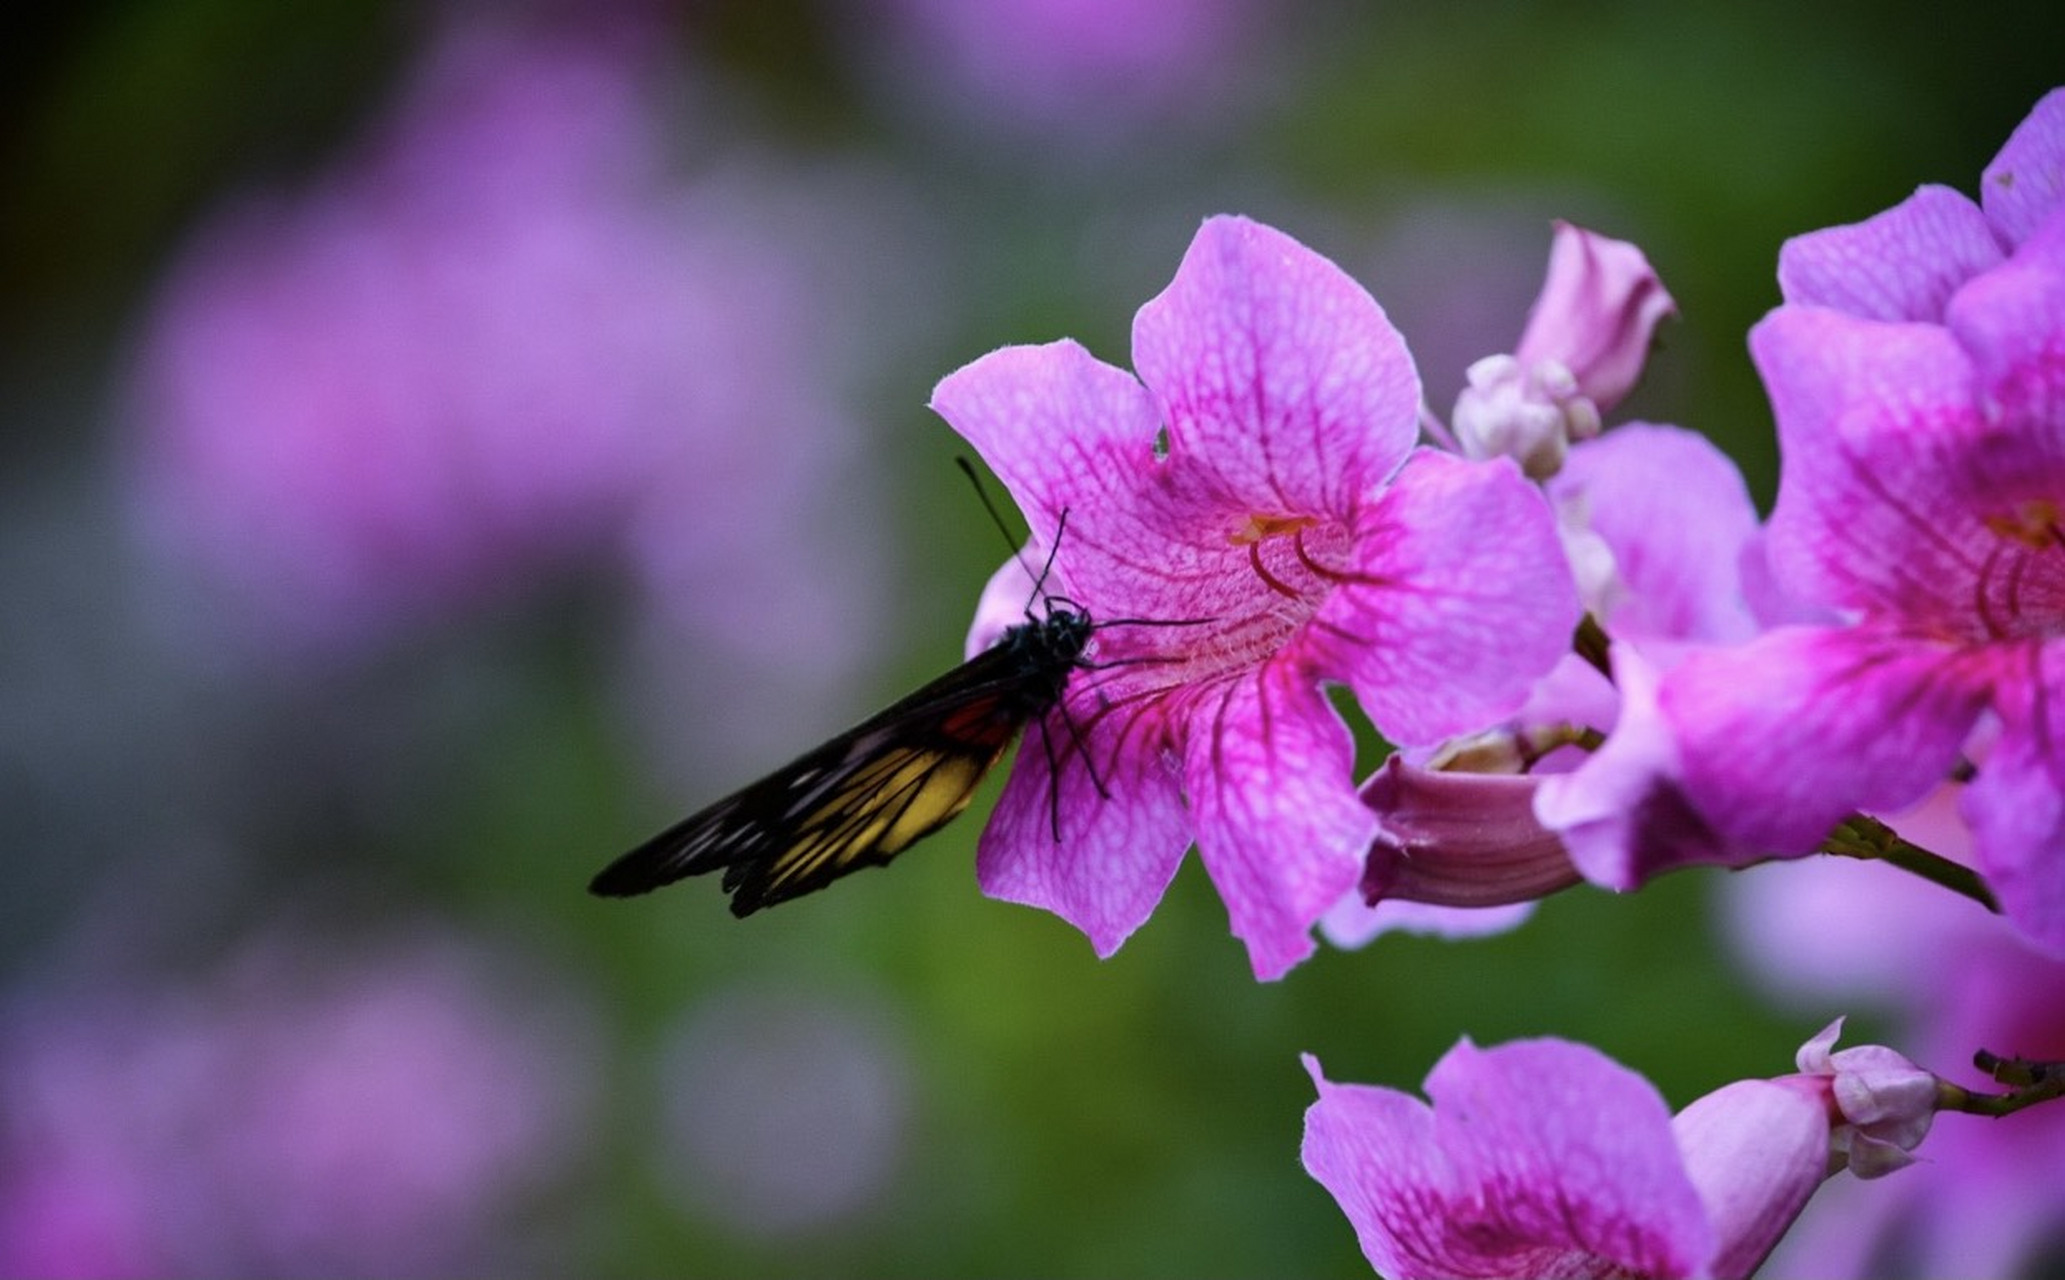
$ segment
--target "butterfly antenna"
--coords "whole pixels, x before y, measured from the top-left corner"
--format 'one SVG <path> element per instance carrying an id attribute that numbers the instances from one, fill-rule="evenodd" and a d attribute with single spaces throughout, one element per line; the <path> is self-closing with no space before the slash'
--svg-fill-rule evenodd
<path id="1" fill-rule="evenodd" d="M 1023 557 L 1019 542 L 991 498 L 972 463 L 965 455 L 956 455 L 955 462 L 968 478 L 984 508 L 1005 539 L 1013 557 L 1028 576 L 1034 579 L 1033 598 L 1040 598 L 1044 592 L 1044 584 L 1050 574 L 1066 523 L 1068 512 L 1064 508 L 1057 523 L 1054 541 L 1040 570 L 1036 575 Z M 1030 617 L 1030 602 L 1028 602 L 1028 617 Z"/>
<path id="2" fill-rule="evenodd" d="M 1044 594 L 1044 584 L 1050 573 L 1064 533 L 1069 512 L 1065 507 L 1058 518 L 1054 540 L 1040 572 L 1033 585 L 1033 592 L 1036 597 Z M 1054 599 L 1049 595 L 1050 608 Z"/>
<path id="3" fill-rule="evenodd" d="M 968 478 L 982 505 L 1003 537 L 1014 558 L 1019 558 L 1019 542 L 989 495 L 972 463 L 965 455 L 956 455 L 955 460 L 956 464 Z M 1030 577 L 1032 570 L 1021 559 L 1021 563 Z"/>

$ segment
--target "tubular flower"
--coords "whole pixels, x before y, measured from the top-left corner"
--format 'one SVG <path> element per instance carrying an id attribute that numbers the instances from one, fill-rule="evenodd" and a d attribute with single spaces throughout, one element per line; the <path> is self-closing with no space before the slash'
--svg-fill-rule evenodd
<path id="1" fill-rule="evenodd" d="M 1057 712 L 1033 729 L 980 846 L 978 875 L 988 894 L 1056 910 L 1109 955 L 1151 912 L 1193 840 L 1262 979 L 1277 977 L 1312 951 L 1310 926 L 1357 885 L 1377 819 L 1355 794 L 1352 739 L 1320 686 L 1346 685 L 1392 742 L 1427 743 L 1509 714 L 1566 647 L 1578 608 L 1546 505 L 1512 466 L 1413 451 L 1421 387 L 1403 342 L 1372 298 L 1333 265 L 1275 230 L 1238 218 L 1214 218 L 1200 229 L 1171 285 L 1137 314 L 1132 342 L 1138 376 L 1100 362 L 1073 342 L 1001 349 L 947 377 L 932 405 L 979 450 L 1028 516 L 1036 556 L 1054 555 L 1045 590 L 1086 610 L 1099 627 L 1087 671 L 1076 674 Z"/>
<path id="2" fill-rule="evenodd" d="M 1765 546 L 1777 586 L 1837 622 L 1779 627 L 1740 647 L 1696 654 L 1663 677 L 1654 710 L 1671 749 L 1660 758 L 1602 756 L 1578 776 L 1578 790 L 1663 793 L 1646 809 L 1692 816 L 1712 829 L 1717 860 L 1809 853 L 1848 812 L 1898 810 L 1920 801 L 1975 750 L 1975 731 L 1992 741 L 1962 802 L 1979 865 L 2008 915 L 2040 946 L 2065 954 L 2065 713 L 2065 355 L 2065 90 L 2042 101 L 1987 170 L 1979 203 L 1936 186 L 1863 223 L 1809 234 L 1786 245 L 1779 268 L 1786 302 L 1752 330 L 1751 347 L 1775 408 L 1782 453 L 1781 483 Z"/>
<path id="3" fill-rule="evenodd" d="M 1331 1083 L 1309 1055 L 1304 1060 L 1320 1094 L 1307 1114 L 1302 1156 L 1306 1168 L 1342 1204 L 1372 1265 L 1387 1275 L 1556 1277 L 1606 1274 L 1737 1277 L 1752 1274 L 1846 1151 L 1854 1160 L 1867 1143 L 1903 1152 L 1927 1132 L 1935 1078 L 1876 1045 L 1831 1054 L 1839 1021 L 1802 1048 L 1798 1076 L 1732 1082 L 1673 1115 L 1648 1081 L 1587 1046 L 1554 1039 L 1515 1042 L 1485 1050 L 1464 1039 L 1437 1064 L 1425 1084 L 1431 1105 L 1394 1089 Z M 1898 1166 L 1887 1158 L 1873 1172 Z"/>

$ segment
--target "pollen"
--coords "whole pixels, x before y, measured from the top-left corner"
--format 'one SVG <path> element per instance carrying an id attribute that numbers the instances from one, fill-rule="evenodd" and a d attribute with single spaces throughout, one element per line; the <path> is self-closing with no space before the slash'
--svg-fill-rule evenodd
<path id="1" fill-rule="evenodd" d="M 1251 513 L 1229 536 L 1229 544 L 1235 546 L 1254 546 L 1269 538 L 1292 534 L 1319 523 L 1314 516 L 1276 516 Z"/>
<path id="2" fill-rule="evenodd" d="M 1984 519 L 1985 526 L 1997 536 L 2040 549 L 2060 543 L 2059 507 L 2050 499 L 2029 499 L 2013 511 L 1989 514 Z"/>

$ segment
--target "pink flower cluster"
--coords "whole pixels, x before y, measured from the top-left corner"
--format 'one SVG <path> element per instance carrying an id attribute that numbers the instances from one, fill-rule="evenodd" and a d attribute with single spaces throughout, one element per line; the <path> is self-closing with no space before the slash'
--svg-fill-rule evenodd
<path id="1" fill-rule="evenodd" d="M 728 638 L 735 611 L 691 604 L 752 591 L 776 617 L 840 612 L 860 627 L 868 576 L 826 531 L 869 487 L 851 458 L 855 433 L 830 391 L 812 318 L 825 308 L 823 272 L 767 230 L 769 208 L 744 208 L 720 174 L 685 181 L 668 162 L 653 31 L 623 7 L 580 18 L 545 11 L 453 12 L 386 118 L 301 190 L 251 192 L 211 213 L 173 262 L 138 328 L 131 459 L 142 529 L 165 559 L 187 567 L 231 632 L 284 652 L 354 653 L 573 569 L 618 570 L 651 584 L 677 628 Z M 794 640 L 781 653 L 793 666 L 810 658 Z"/>
<path id="2" fill-rule="evenodd" d="M 0 1047 L 0 1272 L 9 1275 L 446 1274 L 500 1270 L 522 1205 L 548 1190 L 578 1145 L 592 1095 L 592 1033 L 575 1002 L 552 998 L 550 983 L 518 988 L 515 958 L 464 942 L 439 928 L 419 928 L 359 949 L 281 933 L 247 945 L 219 968 L 187 981 L 61 991 L 11 1002 Z"/>
<path id="3" fill-rule="evenodd" d="M 1665 424 L 1606 425 L 1675 304 L 1635 246 L 1559 224 L 1547 282 L 1515 350 L 1478 361 L 1446 427 L 1424 404 L 1412 357 L 1376 302 L 1329 262 L 1275 230 L 1235 217 L 1206 221 L 1167 289 L 1137 313 L 1130 373 L 1068 342 L 995 351 L 943 380 L 933 406 L 980 451 L 1026 512 L 1045 593 L 1087 613 L 1096 627 L 1087 662 L 1018 762 L 981 844 L 979 877 L 987 893 L 1057 911 L 1107 955 L 1148 917 L 1187 849 L 1195 846 L 1261 979 L 1277 978 L 1312 952 L 1314 925 L 1351 944 L 1393 923 L 1466 932 L 1511 925 L 1529 902 L 1580 880 L 1623 891 L 1675 866 L 1741 866 L 1811 853 L 1950 788 L 1979 874 L 1971 883 L 2038 950 L 2065 957 L 2065 235 L 2065 89 L 2045 97 L 1986 171 L 1979 200 L 1933 186 L 1868 222 L 1798 237 L 1780 255 L 1782 302 L 1749 339 L 1776 413 L 1784 464 L 1775 514 L 1762 524 L 1734 465 L 1696 434 Z M 1377 1268 L 1396 1275 L 1750 1274 L 1833 1168 L 1872 1178 L 1902 1167 L 1952 1090 L 1886 1048 L 1833 1051 L 1834 1026 L 1801 1051 L 1798 1076 L 1729 1085 L 1672 1117 L 1647 1083 L 1584 1048 L 1553 1040 L 1450 1053 L 1428 1081 L 1433 1110 L 1399 1094 L 1326 1082 L 1307 1123 L 1306 1166 L 1340 1198 Z M 1397 753 L 1364 780 L 1325 686 L 1347 689 Z M 978 649 L 1029 607 L 1025 569 L 1007 564 L 986 594 L 969 642 Z M 1872 846 L 1958 886 L 1961 870 L 1927 848 Z"/>

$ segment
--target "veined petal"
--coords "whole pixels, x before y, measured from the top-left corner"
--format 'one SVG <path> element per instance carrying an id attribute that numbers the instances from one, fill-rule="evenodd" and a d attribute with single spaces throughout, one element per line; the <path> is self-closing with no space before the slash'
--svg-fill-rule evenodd
<path id="1" fill-rule="evenodd" d="M 1190 841 L 1178 774 L 1152 742 L 1158 728 L 1118 716 L 1097 714 L 1093 695 L 1072 692 L 1063 707 L 1028 728 L 1010 776 L 978 843 L 977 880 L 988 897 L 1049 909 L 1082 930 L 1100 956 L 1109 957 L 1154 910 L 1178 868 Z M 1085 750 L 1095 762 L 1095 773 L 1083 763 Z"/>
<path id="2" fill-rule="evenodd" d="M 1823 306 L 1864 320 L 1939 322 L 1950 297 L 1967 280 L 2004 260 L 2007 248 L 1979 205 L 1952 188 L 1925 184 L 1904 202 L 1861 222 L 1812 232 L 1789 239 L 1780 251 L 1779 280 L 1787 304 Z"/>
<path id="3" fill-rule="evenodd" d="M 1659 704 L 1677 742 L 1685 795 L 1710 823 L 1736 841 L 1786 855 L 1810 851 L 1844 815 L 1855 810 L 1895 810 L 1917 801 L 1948 774 L 1988 699 L 1990 674 L 1985 664 L 1957 647 L 1869 627 L 1830 629 L 1778 628 L 1741 647 L 1695 653 L 1664 677 Z"/>
<path id="4" fill-rule="evenodd" d="M 1434 1107 L 1437 1139 L 1481 1197 L 1511 1196 L 1496 1214 L 1503 1226 L 1545 1242 L 1560 1241 L 1573 1252 L 1616 1264 L 1638 1275 L 1681 1275 L 1702 1268 L 1714 1235 L 1683 1163 L 1666 1103 L 1646 1079 L 1586 1045 L 1551 1039 L 1512 1042 L 1484 1052 L 1465 1041 L 1438 1062 L 1425 1085 Z"/>
<path id="5" fill-rule="evenodd" d="M 1156 459 L 1154 441 L 1161 422 L 1151 396 L 1131 374 L 1103 363 L 1074 342 L 1008 348 L 991 352 L 940 382 L 931 406 L 976 447 L 1019 504 L 1034 532 L 1023 557 L 1043 565 L 1066 512 L 1067 521 L 1047 588 L 1103 614 L 1109 604 L 1133 619 L 1216 619 L 1229 628 L 1266 613 L 1273 597 L 1249 569 L 1247 551 L 1231 537 L 1254 514 L 1254 503 L 1231 496 L 1209 466 L 1187 457 Z M 1147 638 L 1110 635 L 1105 644 L 1119 643 Z"/>
<path id="6" fill-rule="evenodd" d="M 1785 459 L 1767 546 L 1780 585 L 1803 599 L 1931 623 L 1983 641 L 2018 632 L 2065 603 L 2065 558 L 2045 542 L 2049 508 L 2019 505 L 2017 491 L 2056 493 L 2065 481 L 2065 464 L 2033 440 L 2027 424 L 1980 411 L 1974 362 L 1948 330 L 1931 325 L 1870 323 L 1815 308 L 1781 308 L 1752 330 L 1751 347 L 1771 395 Z M 1995 483 L 2011 473 L 2015 487 L 2003 499 Z"/>
<path id="7" fill-rule="evenodd" d="M 1988 216 L 2011 243 L 2021 243 L 2065 202 L 2065 87 L 2047 93 L 2013 132 L 2006 144 L 1984 171 L 1981 199 Z"/>
<path id="8" fill-rule="evenodd" d="M 1069 556 L 1079 541 L 1094 541 L 1087 528 L 1130 512 L 1128 496 L 1156 470 L 1155 439 L 1161 423 L 1151 396 L 1131 374 L 1100 361 L 1074 341 L 1064 340 L 1042 345 L 1005 347 L 983 356 L 940 380 L 930 406 L 975 448 L 1018 502 L 1031 528 L 1035 547 L 1051 547 L 1062 511 L 1070 511 Z"/>
<path id="9" fill-rule="evenodd" d="M 1996 705 L 2001 718 L 2001 736 L 1963 797 L 1962 810 L 1973 831 L 1976 856 L 2007 917 L 2035 944 L 2054 955 L 2065 956 L 2065 789 L 2065 643 L 2028 643 L 2013 656 L 2018 671 L 2002 679 Z"/>
<path id="10" fill-rule="evenodd" d="M 1945 321 L 1973 362 L 1975 417 L 1981 421 L 1967 447 L 1977 452 L 1965 469 L 1973 502 L 2042 501 L 2055 507 L 2060 498 L 2059 480 L 2065 473 L 2065 205 L 2043 222 L 2007 263 L 1967 284 L 1952 301 Z"/>
<path id="11" fill-rule="evenodd" d="M 1229 911 L 1233 932 L 1246 943 L 1257 978 L 1275 979 L 1314 951 L 1311 929 L 1323 914 L 1355 886 L 1362 872 L 1363 854 L 1378 831 L 1376 815 L 1358 800 L 1352 781 L 1353 739 L 1310 675 L 1281 659 L 1265 663 L 1253 674 L 1219 682 L 1186 700 L 1188 742 L 1183 765 L 1200 855 Z"/>
<path id="12" fill-rule="evenodd" d="M 1346 522 L 1364 497 L 1404 460 L 1418 433 L 1419 378 L 1402 339 L 1371 296 L 1336 266 L 1278 231 L 1242 218 L 1217 216 L 1201 226 L 1169 288 L 1139 309 L 1132 336 L 1135 367 L 1164 410 L 1171 461 L 1209 470 L 1224 494 L 1256 512 L 1275 515 L 1322 514 Z"/>
<path id="13" fill-rule="evenodd" d="M 1360 553 L 1352 583 L 1333 592 L 1293 643 L 1301 661 L 1352 688 L 1376 727 L 1395 743 L 1422 744 L 1483 726 L 1516 709 L 1567 648 L 1580 609 L 1548 506 L 1507 459 L 1473 462 L 1422 450 L 1357 522 L 1354 542 Z"/>
<path id="14" fill-rule="evenodd" d="M 1306 1113 L 1301 1158 L 1307 1172 L 1333 1195 L 1355 1229 L 1366 1257 L 1378 1272 L 1387 1276 L 1433 1275 L 1451 1264 L 1438 1244 L 1444 1209 L 1463 1198 L 1444 1154 L 1432 1139 L 1434 1116 L 1425 1103 L 1400 1091 L 1372 1086 L 1333 1083 L 1325 1078 L 1317 1059 L 1308 1053 L 1301 1058 L 1320 1095 Z"/>
<path id="15" fill-rule="evenodd" d="M 1309 1055 L 1305 1061 L 1321 1097 L 1308 1111 L 1302 1156 L 1308 1171 L 1334 1194 L 1355 1227 L 1367 1257 L 1382 1273 L 1403 1276 L 1567 1276 L 1601 1274 L 1683 1276 L 1704 1273 L 1716 1243 L 1697 1192 L 1685 1172 L 1663 1100 L 1646 1080 L 1586 1046 L 1556 1040 L 1518 1041 L 1483 1051 L 1464 1039 L 1439 1062 L 1425 1084 L 1433 1108 L 1395 1090 L 1331 1083 Z"/>

